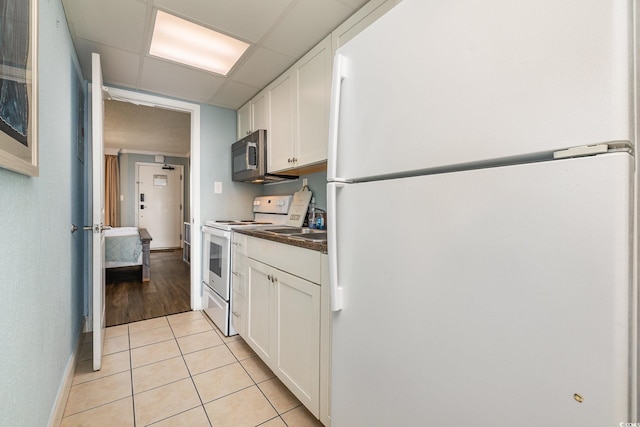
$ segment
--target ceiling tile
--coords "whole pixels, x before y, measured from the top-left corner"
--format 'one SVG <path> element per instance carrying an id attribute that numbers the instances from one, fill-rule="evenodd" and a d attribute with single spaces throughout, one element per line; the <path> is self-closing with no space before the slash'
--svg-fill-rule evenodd
<path id="1" fill-rule="evenodd" d="M 236 71 L 230 76 L 232 80 L 260 88 L 264 87 L 276 78 L 285 70 L 295 62 L 295 58 L 283 55 L 268 49 L 262 48 L 257 48 L 246 61 L 242 63 Z"/>
<path id="2" fill-rule="evenodd" d="M 232 81 L 228 81 L 215 95 L 209 103 L 232 109 L 237 109 L 244 104 L 262 89 L 259 87 L 255 87 Z"/>
<path id="3" fill-rule="evenodd" d="M 122 50 L 98 44 L 82 39 L 77 39 L 76 46 L 85 78 L 90 79 L 91 73 L 91 53 L 95 52 L 100 54 L 104 81 L 112 85 L 116 85 L 128 87 L 136 87 L 139 71 L 139 56 Z"/>
<path id="4" fill-rule="evenodd" d="M 354 12 L 354 10 L 334 0 L 300 0 L 291 11 L 267 38 L 263 44 L 266 47 L 285 54 L 300 57 L 332 31 L 336 28 L 337 24 L 342 22 Z"/>
<path id="5" fill-rule="evenodd" d="M 147 56 L 144 60 L 139 89 L 150 91 L 157 93 L 200 102 L 204 103 L 209 100 L 224 82 L 225 79 L 202 71 L 155 59 Z"/>
<path id="6" fill-rule="evenodd" d="M 354 9 L 354 11 L 360 8 L 370 0 L 340 0 L 344 3 L 345 3 Z"/>
<path id="7" fill-rule="evenodd" d="M 143 3 L 126 0 L 64 0 L 65 11 L 68 20 L 72 22 L 75 36 L 103 44 L 109 45 L 132 52 L 139 52 L 145 40 L 144 34 L 147 18 L 146 7 Z"/>
<path id="8" fill-rule="evenodd" d="M 177 14 L 184 18 L 190 19 L 238 37 L 245 41 L 256 42 L 263 37 L 265 33 L 278 19 L 293 0 L 242 0 L 238 1 L 226 0 L 193 0 L 189 1 L 179 0 L 154 0 L 154 6 Z"/>

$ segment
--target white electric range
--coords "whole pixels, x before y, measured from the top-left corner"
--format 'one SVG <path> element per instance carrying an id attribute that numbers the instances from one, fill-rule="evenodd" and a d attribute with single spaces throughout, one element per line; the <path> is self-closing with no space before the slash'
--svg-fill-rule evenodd
<path id="1" fill-rule="evenodd" d="M 298 227 L 302 224 L 300 216 L 304 217 L 311 193 L 307 191 L 293 195 L 275 196 L 259 196 L 254 199 L 253 204 L 254 218 L 245 220 L 216 220 L 206 221 L 202 227 L 203 235 L 203 303 L 204 311 L 226 336 L 237 335 L 231 324 L 231 271 L 232 253 L 231 244 L 233 231 L 238 229 L 259 228 L 288 225 L 299 221 Z"/>

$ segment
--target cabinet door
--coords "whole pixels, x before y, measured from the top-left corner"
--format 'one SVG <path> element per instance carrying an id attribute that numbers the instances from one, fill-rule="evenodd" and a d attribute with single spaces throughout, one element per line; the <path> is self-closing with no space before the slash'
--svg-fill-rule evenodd
<path id="1" fill-rule="evenodd" d="M 247 285 L 248 269 L 246 253 L 246 236 L 238 233 L 233 233 L 232 242 L 232 247 L 231 286 L 232 290 L 231 309 L 231 321 L 233 328 L 246 340 L 247 298 Z"/>
<path id="2" fill-rule="evenodd" d="M 231 324 L 238 334 L 246 340 L 247 321 L 247 303 L 246 298 L 234 290 L 232 293 L 231 308 Z"/>
<path id="3" fill-rule="evenodd" d="M 252 130 L 264 129 L 269 130 L 268 115 L 269 110 L 268 99 L 268 92 L 265 90 L 256 95 L 251 101 L 252 121 Z M 269 132 L 267 132 L 267 139 L 269 136 Z"/>
<path id="4" fill-rule="evenodd" d="M 288 70 L 268 87 L 269 101 L 269 132 L 267 135 L 267 171 L 273 173 L 293 168 L 294 148 L 294 91 L 293 74 Z"/>
<path id="5" fill-rule="evenodd" d="M 251 259 L 247 259 L 248 271 L 247 283 L 248 287 L 247 304 L 247 320 L 246 341 L 267 365 L 271 366 L 274 350 L 275 352 L 275 334 L 276 330 L 275 319 L 274 297 L 275 293 L 273 289 L 275 285 L 272 279 L 272 268 L 266 265 Z"/>
<path id="6" fill-rule="evenodd" d="M 237 135 L 238 139 L 239 139 L 251 133 L 252 128 L 251 119 L 251 104 L 252 103 L 248 102 L 240 108 L 237 112 Z"/>
<path id="7" fill-rule="evenodd" d="M 277 347 L 277 364 L 275 368 L 278 372 L 278 377 L 310 411 L 314 416 L 319 417 L 319 396 L 320 344 L 320 286 L 276 269 Z"/>
<path id="8" fill-rule="evenodd" d="M 294 67 L 297 85 L 297 101 L 296 105 L 297 131 L 295 155 L 295 167 L 301 167 L 327 160 L 327 151 L 331 81 L 331 37 L 328 36 L 301 59 Z"/>

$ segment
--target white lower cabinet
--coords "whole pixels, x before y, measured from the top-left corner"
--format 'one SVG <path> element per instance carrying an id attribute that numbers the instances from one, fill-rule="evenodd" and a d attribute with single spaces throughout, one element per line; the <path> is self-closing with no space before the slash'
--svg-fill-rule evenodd
<path id="1" fill-rule="evenodd" d="M 246 311 L 246 329 L 237 329 L 248 344 L 286 386 L 306 407 L 312 414 L 328 425 L 328 412 L 322 415 L 321 410 L 328 411 L 328 389 L 329 377 L 328 361 L 323 359 L 328 352 L 327 331 L 323 330 L 323 322 L 329 314 L 323 316 L 322 309 L 329 306 L 323 301 L 324 295 L 321 283 L 325 274 L 321 274 L 326 256 L 318 252 L 256 238 L 247 237 L 246 299 L 244 303 Z"/>
<path id="2" fill-rule="evenodd" d="M 237 233 L 232 233 L 231 284 L 231 323 L 233 327 L 241 336 L 245 335 L 247 319 L 247 305 L 246 301 L 247 293 L 247 269 L 246 242 L 247 236 Z"/>

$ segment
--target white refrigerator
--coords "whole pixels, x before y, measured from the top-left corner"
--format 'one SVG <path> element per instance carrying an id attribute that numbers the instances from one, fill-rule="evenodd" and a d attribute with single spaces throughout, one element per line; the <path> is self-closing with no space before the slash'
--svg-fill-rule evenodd
<path id="1" fill-rule="evenodd" d="M 331 427 L 430 426 L 606 427 L 638 422 L 638 324 L 636 162 L 633 152 L 636 140 L 635 45 L 634 2 L 622 0 L 510 0 L 405 0 L 337 51 L 334 62 L 328 171 L 328 222 L 332 321 Z"/>

